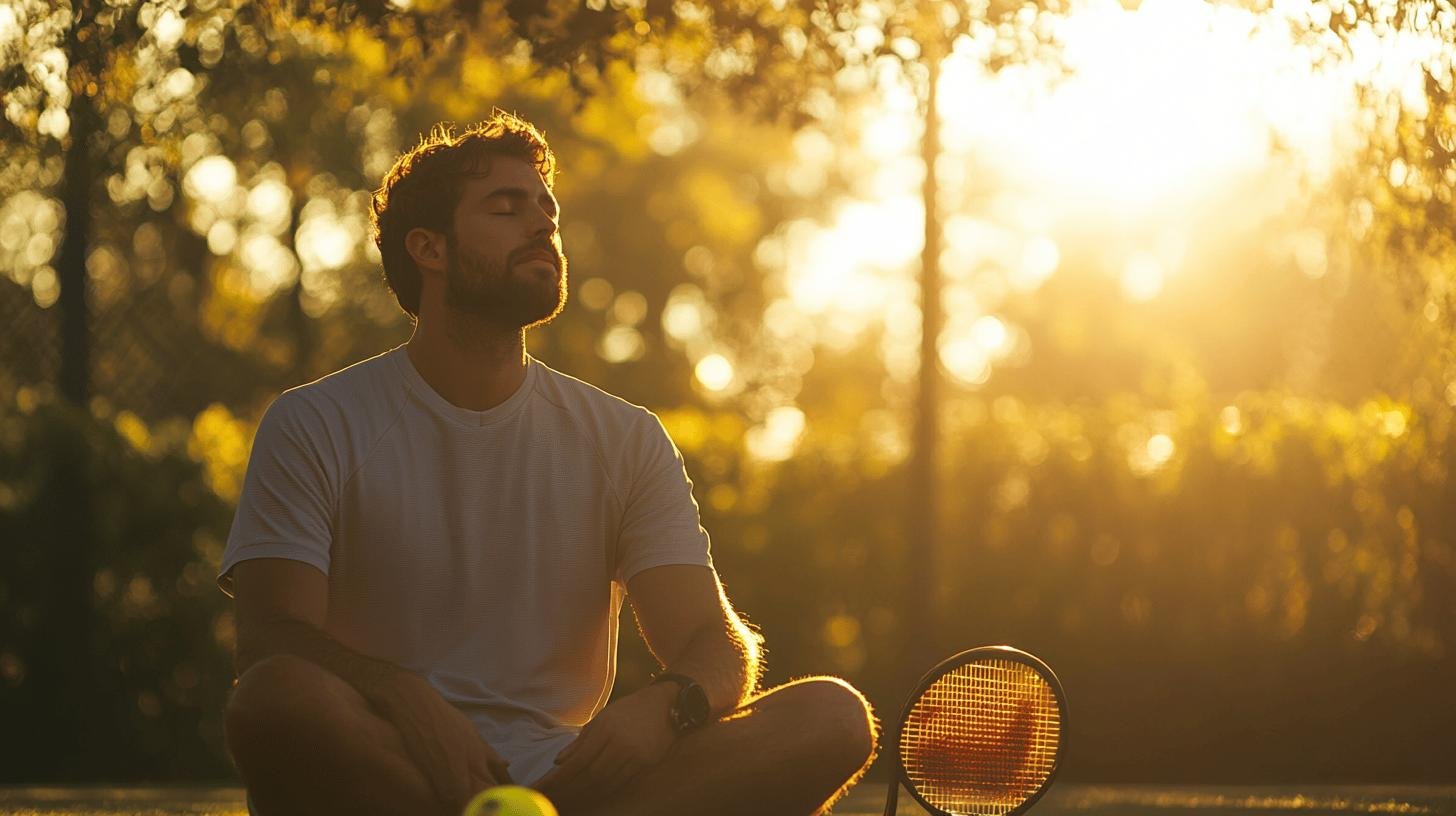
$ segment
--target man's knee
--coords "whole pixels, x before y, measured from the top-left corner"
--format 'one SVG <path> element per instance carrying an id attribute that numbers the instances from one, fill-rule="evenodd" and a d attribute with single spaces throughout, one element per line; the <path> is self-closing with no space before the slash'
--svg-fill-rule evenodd
<path id="1" fill-rule="evenodd" d="M 811 719 L 807 726 L 816 737 L 814 741 L 821 756 L 827 761 L 832 761 L 837 769 L 848 776 L 857 777 L 871 764 L 877 751 L 879 730 L 871 705 L 860 692 L 847 682 L 835 677 L 815 677 L 796 682 L 782 689 L 793 696 L 793 706 Z"/>
<path id="2" fill-rule="evenodd" d="M 297 732 L 310 711 L 318 712 L 320 700 L 329 693 L 325 687 L 334 677 L 324 669 L 302 658 L 281 654 L 268 657 L 254 664 L 239 678 L 225 709 L 224 725 L 227 742 L 236 759 L 238 754 L 260 745 L 278 745 L 277 741 Z"/>

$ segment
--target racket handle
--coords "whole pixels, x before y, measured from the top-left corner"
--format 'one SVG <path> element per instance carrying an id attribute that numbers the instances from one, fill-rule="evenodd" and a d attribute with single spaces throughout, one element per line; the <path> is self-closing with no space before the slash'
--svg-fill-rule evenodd
<path id="1" fill-rule="evenodd" d="M 885 811 L 883 816 L 896 816 L 897 808 L 899 784 L 898 778 L 892 778 L 889 786 Z"/>

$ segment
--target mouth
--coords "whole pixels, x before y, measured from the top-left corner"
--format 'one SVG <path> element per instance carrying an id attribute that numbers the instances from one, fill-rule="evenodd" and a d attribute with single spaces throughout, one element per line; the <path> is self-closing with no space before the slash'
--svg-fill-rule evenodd
<path id="1" fill-rule="evenodd" d="M 537 251 L 528 254 L 519 259 L 518 263 L 540 262 L 544 262 L 550 265 L 554 268 L 557 267 L 557 258 L 551 254 Z"/>

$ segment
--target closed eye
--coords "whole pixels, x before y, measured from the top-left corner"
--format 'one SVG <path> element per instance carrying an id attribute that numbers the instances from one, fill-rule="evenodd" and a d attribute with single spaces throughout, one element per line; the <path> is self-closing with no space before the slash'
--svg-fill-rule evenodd
<path id="1" fill-rule="evenodd" d="M 519 214 L 519 208 L 531 200 L 531 192 L 518 186 L 494 190 L 485 196 L 486 201 L 495 205 L 509 204 L 514 208 L 509 211 L 491 211 L 492 215 L 512 215 Z M 554 223 L 559 217 L 559 208 L 554 198 L 547 194 L 538 199 L 543 211 Z"/>

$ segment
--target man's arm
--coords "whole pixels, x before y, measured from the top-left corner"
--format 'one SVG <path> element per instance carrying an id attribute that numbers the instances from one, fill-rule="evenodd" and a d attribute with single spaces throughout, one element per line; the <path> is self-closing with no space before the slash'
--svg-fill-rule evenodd
<path id="1" fill-rule="evenodd" d="M 362 655 L 342 645 L 323 630 L 327 612 L 328 578 L 309 564 L 286 559 L 268 558 L 243 561 L 232 568 L 238 637 L 235 660 L 239 676 L 262 658 L 283 653 L 309 660 L 344 680 L 361 694 L 379 715 L 397 728 L 412 759 L 430 781 L 447 810 L 457 811 L 478 790 L 510 779 L 504 760 L 480 738 L 469 719 L 442 697 L 423 678 L 389 662 Z"/>
<path id="2" fill-rule="evenodd" d="M 713 569 L 698 566 L 676 565 L 646 569 L 629 580 L 629 595 L 642 635 L 659 664 L 673 672 L 691 677 L 705 690 L 714 716 L 736 708 L 754 692 L 761 674 L 762 638 L 735 613 Z"/>
<path id="3" fill-rule="evenodd" d="M 628 590 L 643 637 L 659 662 L 676 673 L 690 677 L 704 689 L 714 716 L 739 707 L 756 688 L 761 665 L 761 640 L 732 609 L 713 570 L 703 566 L 675 565 L 646 569 L 628 581 Z M 669 715 L 678 687 L 670 682 L 647 685 L 607 706 L 556 759 L 557 767 L 535 783 L 556 801 L 574 804 L 614 793 L 664 756 L 677 737 Z"/>
<path id="4" fill-rule="evenodd" d="M 324 632 L 328 592 L 327 577 L 317 569 L 303 562 L 276 558 L 264 558 L 241 561 L 232 569 L 238 639 L 235 655 L 236 673 L 240 676 L 258 661 L 275 654 L 289 654 L 314 662 L 347 682 L 372 704 L 379 706 L 393 678 L 405 671 L 394 664 L 362 655 L 344 646 Z"/>

